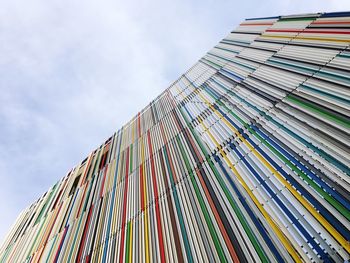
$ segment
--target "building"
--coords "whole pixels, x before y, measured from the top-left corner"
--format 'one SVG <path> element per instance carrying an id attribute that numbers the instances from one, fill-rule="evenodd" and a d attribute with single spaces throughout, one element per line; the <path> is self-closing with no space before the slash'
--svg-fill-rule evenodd
<path id="1" fill-rule="evenodd" d="M 167 261 L 194 262 L 240 261 L 244 262 L 307 261 L 342 262 L 349 260 L 350 244 L 350 12 L 269 17 L 245 20 L 233 31 L 161 94 L 29 207 L 20 214 L 0 250 L 0 262 L 163 262 Z"/>

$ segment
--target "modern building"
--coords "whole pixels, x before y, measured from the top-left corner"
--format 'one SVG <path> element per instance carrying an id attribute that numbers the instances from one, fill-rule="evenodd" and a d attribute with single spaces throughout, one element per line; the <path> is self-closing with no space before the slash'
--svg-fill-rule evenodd
<path id="1" fill-rule="evenodd" d="M 19 215 L 0 250 L 0 262 L 261 262 L 313 262 L 343 262 L 349 260 L 350 246 L 350 12 L 309 14 L 248 19 L 242 23 L 153 101 Z"/>

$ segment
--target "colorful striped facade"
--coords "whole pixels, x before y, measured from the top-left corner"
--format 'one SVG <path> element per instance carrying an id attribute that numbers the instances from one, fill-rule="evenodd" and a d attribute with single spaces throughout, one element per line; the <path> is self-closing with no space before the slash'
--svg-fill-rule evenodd
<path id="1" fill-rule="evenodd" d="M 350 12 L 247 19 L 241 24 L 160 95 L 28 208 L 20 214 L 0 250 L 0 262 L 262 262 L 343 262 L 349 260 L 350 246 Z"/>

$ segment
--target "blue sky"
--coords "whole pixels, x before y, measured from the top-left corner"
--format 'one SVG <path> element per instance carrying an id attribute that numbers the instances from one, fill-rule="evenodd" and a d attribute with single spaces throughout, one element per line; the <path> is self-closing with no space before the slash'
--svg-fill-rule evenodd
<path id="1" fill-rule="evenodd" d="M 12 0 L 2 0 L 0 12 L 0 243 L 21 210 L 29 205 L 115 131 L 148 103 L 199 59 L 207 51 L 240 23 L 244 18 L 324 11 L 341 11 L 350 10 L 350 0 L 288 0 L 196 1 L 175 1 L 161 0 L 149 1 L 83 0 L 34 0 L 30 1 Z"/>

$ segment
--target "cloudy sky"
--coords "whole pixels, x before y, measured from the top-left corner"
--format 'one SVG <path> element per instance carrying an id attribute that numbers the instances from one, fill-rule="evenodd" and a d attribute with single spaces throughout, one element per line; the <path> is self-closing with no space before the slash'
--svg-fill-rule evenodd
<path id="1" fill-rule="evenodd" d="M 207 51 L 245 18 L 309 12 L 350 10 L 350 1 L 322 0 L 263 0 L 220 1 L 211 0 L 191 1 L 157 0 L 153 1 L 83 0 L 30 0 L 0 0 L 1 5 L 0 12 L 0 243 L 18 214 L 93 150 L 199 59 Z"/>

